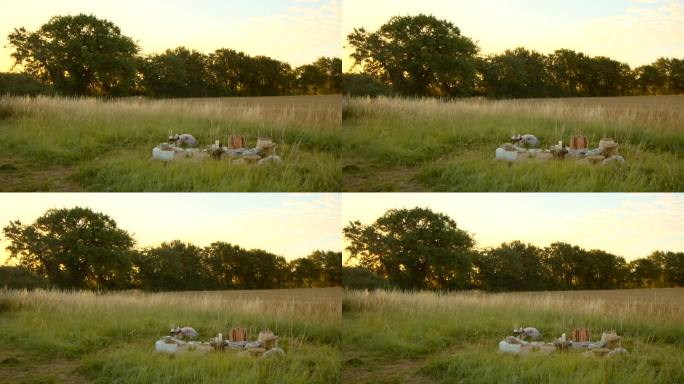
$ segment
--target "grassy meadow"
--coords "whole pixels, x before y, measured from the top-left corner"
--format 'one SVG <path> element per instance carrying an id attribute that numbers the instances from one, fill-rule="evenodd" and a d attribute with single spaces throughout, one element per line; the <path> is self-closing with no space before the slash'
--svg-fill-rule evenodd
<path id="1" fill-rule="evenodd" d="M 684 382 L 684 288 L 631 290 L 486 294 L 477 292 L 439 294 L 430 292 L 405 293 L 386 291 L 346 291 L 343 297 L 343 382 L 368 383 L 678 383 Z M 614 330 L 623 337 L 622 346 L 628 350 L 629 354 L 607 358 L 582 357 L 579 352 L 556 353 L 546 356 L 539 352 L 531 352 L 528 356 L 503 355 L 498 352 L 498 344 L 517 326 L 533 326 L 538 328 L 547 342 L 580 326 L 589 328 L 593 340 L 599 339 L 603 330 Z"/>
<path id="2" fill-rule="evenodd" d="M 341 97 L 326 96 L 154 100 L 133 98 L 129 99 L 107 100 L 88 98 L 32 98 L 0 97 L 0 130 L 2 141 L 0 148 L 0 191 L 255 191 L 339 191 L 341 183 L 340 152 Z M 276 153 L 283 158 L 284 164 L 259 165 L 233 164 L 227 160 L 213 161 L 175 161 L 168 164 L 151 159 L 152 148 L 165 141 L 170 133 L 190 133 L 198 139 L 201 147 L 220 139 L 224 144 L 232 133 L 246 136 L 247 146 L 254 146 L 258 137 L 269 137 L 277 144 Z"/>
<path id="3" fill-rule="evenodd" d="M 505 100 L 466 99 L 451 101 L 430 99 L 370 98 L 344 98 L 343 103 L 343 129 L 344 145 L 342 149 L 343 191 L 596 191 L 657 191 L 664 192 L 684 190 L 684 95 L 678 96 L 661 96 L 598 98 Z M 579 165 L 573 160 L 540 162 L 532 160 L 511 164 L 494 160 L 496 148 L 509 141 L 512 134 L 533 134 L 541 140 L 540 148 L 547 148 L 561 140 L 567 144 L 574 133 L 588 136 L 590 148 L 596 148 L 600 139 L 605 136 L 614 138 L 620 144 L 619 151 L 627 163 L 604 166 Z"/>
<path id="4" fill-rule="evenodd" d="M 89 292 L 29 291 L 0 290 L 0 383 L 251 383 L 340 383 L 340 345 L 341 288 L 322 288 L 318 289 L 161 293 L 124 292 L 100 294 Z M 200 339 L 206 341 L 220 332 L 227 333 L 234 325 L 247 327 L 250 339 L 255 339 L 260 330 L 269 329 L 280 336 L 279 344 L 287 353 L 281 357 L 259 359 L 240 355 L 233 352 L 201 354 L 190 353 L 174 356 L 155 353 L 153 343 L 175 325 L 192 325 L 200 334 Z"/>

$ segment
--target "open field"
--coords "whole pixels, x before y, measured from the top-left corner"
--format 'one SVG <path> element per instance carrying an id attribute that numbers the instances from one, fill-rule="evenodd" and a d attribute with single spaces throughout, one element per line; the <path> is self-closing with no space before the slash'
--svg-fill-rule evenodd
<path id="1" fill-rule="evenodd" d="M 556 99 L 500 100 L 466 99 L 447 102 L 433 99 L 347 98 L 343 100 L 343 126 L 344 146 L 342 150 L 343 191 L 643 191 L 684 191 L 684 96 L 674 96 Z M 545 149 L 562 139 L 567 144 L 572 134 L 579 133 L 588 136 L 590 148 L 595 148 L 603 136 L 613 137 L 620 145 L 620 154 L 625 157 L 626 163 L 607 166 L 577 165 L 574 160 L 540 162 L 532 161 L 511 164 L 494 160 L 495 148 L 510 140 L 512 134 L 535 134 Z"/>
<path id="2" fill-rule="evenodd" d="M 684 383 L 684 288 L 670 289 L 485 294 L 477 292 L 442 294 L 428 292 L 408 293 L 380 291 L 346 291 L 343 300 L 343 382 L 368 383 L 669 383 Z M 614 330 L 623 337 L 622 346 L 629 350 L 629 355 L 608 358 L 582 357 L 575 352 L 545 356 L 537 351 L 526 356 L 500 355 L 497 344 L 517 326 L 535 326 L 542 332 L 544 341 L 550 341 L 578 326 L 588 327 L 594 339 L 599 338 L 603 330 Z"/>
<path id="3" fill-rule="evenodd" d="M 0 98 L 0 131 L 3 135 L 0 150 L 0 190 L 9 191 L 322 191 L 339 191 L 341 182 L 340 157 L 341 97 L 328 96 L 155 100 L 133 98 L 108 101 L 93 99 L 46 98 Z M 283 158 L 284 164 L 263 166 L 231 164 L 227 160 L 195 162 L 181 161 L 168 164 L 150 159 L 152 148 L 167 139 L 169 133 L 190 133 L 198 139 L 202 147 L 218 139 L 225 143 L 230 134 L 241 134 L 246 136 L 248 146 L 254 146 L 258 137 L 269 137 L 277 143 L 276 153 Z"/>
<path id="4" fill-rule="evenodd" d="M 35 291 L 31 292 L 0 290 L 0 383 L 246 383 L 340 383 L 340 345 L 341 288 L 323 288 L 318 289 L 160 293 L 127 292 L 104 294 L 81 292 Z M 232 352 L 170 356 L 154 353 L 154 342 L 175 325 L 191 325 L 198 331 L 201 339 L 206 340 L 239 325 L 246 327 L 252 340 L 260 330 L 269 329 L 280 336 L 279 345 L 287 351 L 284 357 L 261 359 L 239 356 Z"/>

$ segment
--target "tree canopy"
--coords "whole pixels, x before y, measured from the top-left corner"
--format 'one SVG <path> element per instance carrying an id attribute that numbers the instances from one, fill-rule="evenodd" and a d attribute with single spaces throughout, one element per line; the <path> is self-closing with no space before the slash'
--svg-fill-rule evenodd
<path id="1" fill-rule="evenodd" d="M 474 84 L 477 47 L 471 39 L 461 35 L 459 28 L 448 21 L 421 14 L 417 16 L 401 16 L 393 17 L 375 32 L 369 32 L 362 28 L 354 29 L 347 39 L 354 51 L 351 55 L 357 65 L 361 66 L 365 72 L 389 83 L 400 93 L 408 95 L 468 95 Z"/>
<path id="2" fill-rule="evenodd" d="M 60 288 L 104 290 L 135 288 L 154 291 L 288 288 L 341 286 L 341 252 L 317 250 L 307 256 L 289 261 L 282 257 L 260 249 L 247 250 L 239 246 L 219 241 L 203 248 L 178 240 L 163 243 L 157 246 L 136 248 L 133 238 L 124 230 L 120 229 L 111 217 L 85 208 L 50 209 L 32 224 L 27 225 L 17 221 L 11 222 L 2 230 L 10 243 L 7 247 L 11 259 L 18 259 L 19 268 L 0 272 L 12 277 L 12 286 L 25 283 L 26 287 L 51 286 Z"/>
<path id="3" fill-rule="evenodd" d="M 10 45 L 14 47 L 15 51 L 12 56 L 17 64 L 30 74 L 53 85 L 63 93 L 71 95 L 115 95 L 124 93 L 131 88 L 135 75 L 136 55 L 140 49 L 130 37 L 122 35 L 121 30 L 110 21 L 99 19 L 91 15 L 80 14 L 76 16 L 55 16 L 36 31 L 31 32 L 22 27 L 14 30 L 9 36 Z"/>
<path id="4" fill-rule="evenodd" d="M 354 66 L 362 71 L 357 74 L 345 74 L 345 93 L 362 96 L 377 95 L 379 90 L 386 94 L 445 97 L 480 96 L 497 98 L 568 97 L 647 95 L 684 93 L 684 59 L 660 58 L 652 64 L 633 69 L 627 64 L 602 56 L 593 57 L 568 49 L 560 49 L 547 55 L 521 47 L 498 54 L 479 56 L 477 45 L 468 37 L 461 35 L 459 28 L 446 20 L 420 14 L 415 16 L 392 17 L 376 31 L 367 31 L 360 27 L 347 36 L 347 41 L 353 52 Z M 391 88 L 385 90 L 378 88 L 377 81 Z"/>
<path id="5" fill-rule="evenodd" d="M 78 208 L 49 210 L 32 224 L 25 225 L 18 221 L 11 222 L 3 231 L 10 244 L 7 248 L 12 258 L 19 258 L 19 264 L 47 278 L 51 284 L 66 288 L 91 289 L 99 288 L 104 289 L 124 288 L 128 286 L 128 274 L 131 264 L 131 249 L 135 242 L 127 232 L 118 228 L 115 221 L 105 214 L 93 212 L 90 208 Z"/>
<path id="6" fill-rule="evenodd" d="M 648 256 L 627 263 L 624 258 L 599 249 L 588 250 L 565 242 L 555 242 L 543 248 L 517 240 L 484 249 L 474 249 L 475 241 L 469 234 L 459 229 L 454 221 L 446 215 L 423 208 L 389 210 L 369 226 L 353 221 L 343 229 L 350 258 L 356 265 L 343 268 L 344 286 L 357 289 L 385 288 L 446 290 L 457 289 L 480 289 L 488 291 L 520 291 L 662 287 L 684 286 L 684 252 L 657 251 Z"/>
<path id="7" fill-rule="evenodd" d="M 37 30 L 29 31 L 22 27 L 14 30 L 9 36 L 10 47 L 14 48 L 12 55 L 16 65 L 33 78 L 39 80 L 59 94 L 101 96 L 122 96 L 139 95 L 155 97 L 273 96 L 307 94 L 332 94 L 341 92 L 342 61 L 338 58 L 321 57 L 312 63 L 294 69 L 288 64 L 266 56 L 252 56 L 229 49 L 219 49 L 212 53 L 206 54 L 184 47 L 169 49 L 160 54 L 140 55 L 140 49 L 133 39 L 122 34 L 121 30 L 110 21 L 90 15 L 81 14 L 74 16 L 55 16 Z M 8 93 L 18 93 L 22 90 L 10 89 Z"/>
<path id="8" fill-rule="evenodd" d="M 391 210 L 370 225 L 363 225 L 358 221 L 350 223 L 343 231 L 350 244 L 347 248 L 352 258 L 358 258 L 360 265 L 386 278 L 394 284 L 402 288 L 432 289 L 439 288 L 466 288 L 475 242 L 467 232 L 459 229 L 454 221 L 444 214 L 434 212 L 425 208 Z"/>
<path id="9" fill-rule="evenodd" d="M 38 288 L 47 288 L 49 285 L 45 278 L 40 276 L 33 272 L 21 266 L 0 266 L 0 288 L 17 289 L 26 289 L 30 290 Z"/>

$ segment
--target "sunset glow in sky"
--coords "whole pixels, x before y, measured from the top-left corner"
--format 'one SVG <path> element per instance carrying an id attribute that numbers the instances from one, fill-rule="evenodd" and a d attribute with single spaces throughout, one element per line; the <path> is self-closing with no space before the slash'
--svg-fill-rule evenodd
<path id="1" fill-rule="evenodd" d="M 150 246 L 177 239 L 204 247 L 215 241 L 229 242 L 248 249 L 259 248 L 290 259 L 307 256 L 315 249 L 341 251 L 341 212 L 339 194 L 224 193 L 220 194 L 202 193 L 177 194 L 173 193 L 113 193 L 109 194 L 93 193 L 2 193 L 0 197 L 0 228 L 4 228 L 10 221 L 20 220 L 25 224 L 31 224 L 49 208 L 88 207 L 97 212 L 105 213 L 114 219 L 120 228 L 130 232 L 140 247 Z M 8 256 L 4 250 L 8 244 L 3 237 L 0 241 L 0 266 Z"/>
<path id="2" fill-rule="evenodd" d="M 144 53 L 158 53 L 170 48 L 183 46 L 208 53 L 220 48 L 230 48 L 254 55 L 262 55 L 288 62 L 294 66 L 310 63 L 322 56 L 340 57 L 341 37 L 341 0 L 193 0 L 128 0 L 106 1 L 76 0 L 26 0 L 20 1 L 0 0 L 0 71 L 8 71 L 13 63 L 7 37 L 16 28 L 22 26 L 33 32 L 53 16 L 84 13 L 110 20 L 121 28 L 123 34 L 136 40 Z"/>
<path id="3" fill-rule="evenodd" d="M 513 240 L 520 240 L 542 247 L 556 241 L 566 242 L 589 249 L 601 249 L 623 257 L 628 261 L 636 258 L 648 256 L 654 250 L 684 251 L 684 194 L 602 194 L 528 193 L 524 194 L 508 193 L 424 193 L 416 194 L 394 193 L 376 193 L 366 194 L 344 193 L 342 199 L 342 219 L 345 225 L 351 221 L 357 220 L 369 225 L 389 209 L 423 207 L 446 214 L 456 221 L 458 227 L 474 235 L 479 248 L 491 247 Z"/>
<path id="4" fill-rule="evenodd" d="M 359 26 L 374 31 L 393 16 L 402 15 L 432 14 L 441 19 L 447 19 L 460 28 L 462 34 L 476 40 L 484 54 L 498 53 L 521 46 L 547 53 L 562 48 L 578 50 L 593 56 L 606 56 L 629 64 L 633 67 L 651 63 L 661 56 L 684 58 L 684 0 L 577 0 L 573 1 L 543 0 L 398 0 L 344 0 L 343 5 L 343 33 L 345 37 Z M 352 63 L 348 56 L 351 50 L 346 49 L 343 57 L 345 70 L 349 70 Z"/>

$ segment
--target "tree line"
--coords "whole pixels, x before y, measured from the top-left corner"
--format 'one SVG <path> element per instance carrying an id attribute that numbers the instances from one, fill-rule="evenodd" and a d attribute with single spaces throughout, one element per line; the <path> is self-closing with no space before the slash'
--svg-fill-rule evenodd
<path id="1" fill-rule="evenodd" d="M 312 63 L 293 68 L 287 63 L 265 56 L 252 56 L 230 49 L 218 49 L 208 55 L 182 46 L 159 54 L 141 55 L 140 48 L 133 39 L 122 34 L 121 29 L 111 22 L 88 15 L 81 14 L 74 16 L 55 16 L 37 30 L 29 31 L 24 28 L 16 28 L 8 37 L 15 65 L 23 69 L 23 74 L 0 73 L 0 93 L 22 94 L 51 93 L 74 95 L 113 97 L 124 96 L 145 96 L 165 98 L 182 97 L 263 96 L 330 94 L 341 92 L 342 61 L 338 58 L 322 57 Z"/>
<path id="2" fill-rule="evenodd" d="M 449 21 L 421 14 L 416 16 L 393 17 L 376 31 L 368 31 L 363 28 L 357 28 L 347 36 L 349 47 L 353 48 L 354 67 L 361 69 L 361 73 L 344 74 L 343 86 L 345 93 L 353 95 L 388 95 L 450 97 L 481 96 L 493 98 L 523 98 L 655 95 L 684 93 L 684 59 L 672 58 L 660 58 L 653 63 L 632 69 L 629 65 L 603 56 L 594 57 L 568 49 L 560 49 L 547 55 L 521 47 L 499 54 L 480 56 L 477 44 L 470 38 L 462 35 L 460 29 Z"/>
<path id="3" fill-rule="evenodd" d="M 646 257 L 627 262 L 624 258 L 599 249 L 588 250 L 563 242 L 556 242 L 543 248 L 517 241 L 508 242 L 495 247 L 480 250 L 475 248 L 474 237 L 458 227 L 455 221 L 446 215 L 423 208 L 389 210 L 369 226 L 356 221 L 349 223 L 344 229 L 348 252 L 357 265 L 353 267 L 344 267 L 343 282 L 347 288 L 385 288 L 441 290 L 479 289 L 489 291 L 523 291 L 671 287 L 684 286 L 684 252 L 657 251 Z"/>
<path id="4" fill-rule="evenodd" d="M 237 245 L 219 241 L 203 248 L 177 240 L 146 248 L 136 248 L 134 240 L 128 232 L 119 228 L 111 217 L 85 208 L 76 207 L 69 209 L 50 209 L 30 225 L 14 220 L 2 230 L 10 244 L 6 247 L 11 259 L 18 260 L 18 266 L 0 268 L 0 285 L 15 288 L 53 287 L 64 289 L 106 290 L 135 289 L 154 291 L 292 288 L 341 286 L 341 252 L 317 250 L 305 257 L 288 261 L 284 257 L 259 249 L 245 249 Z"/>

